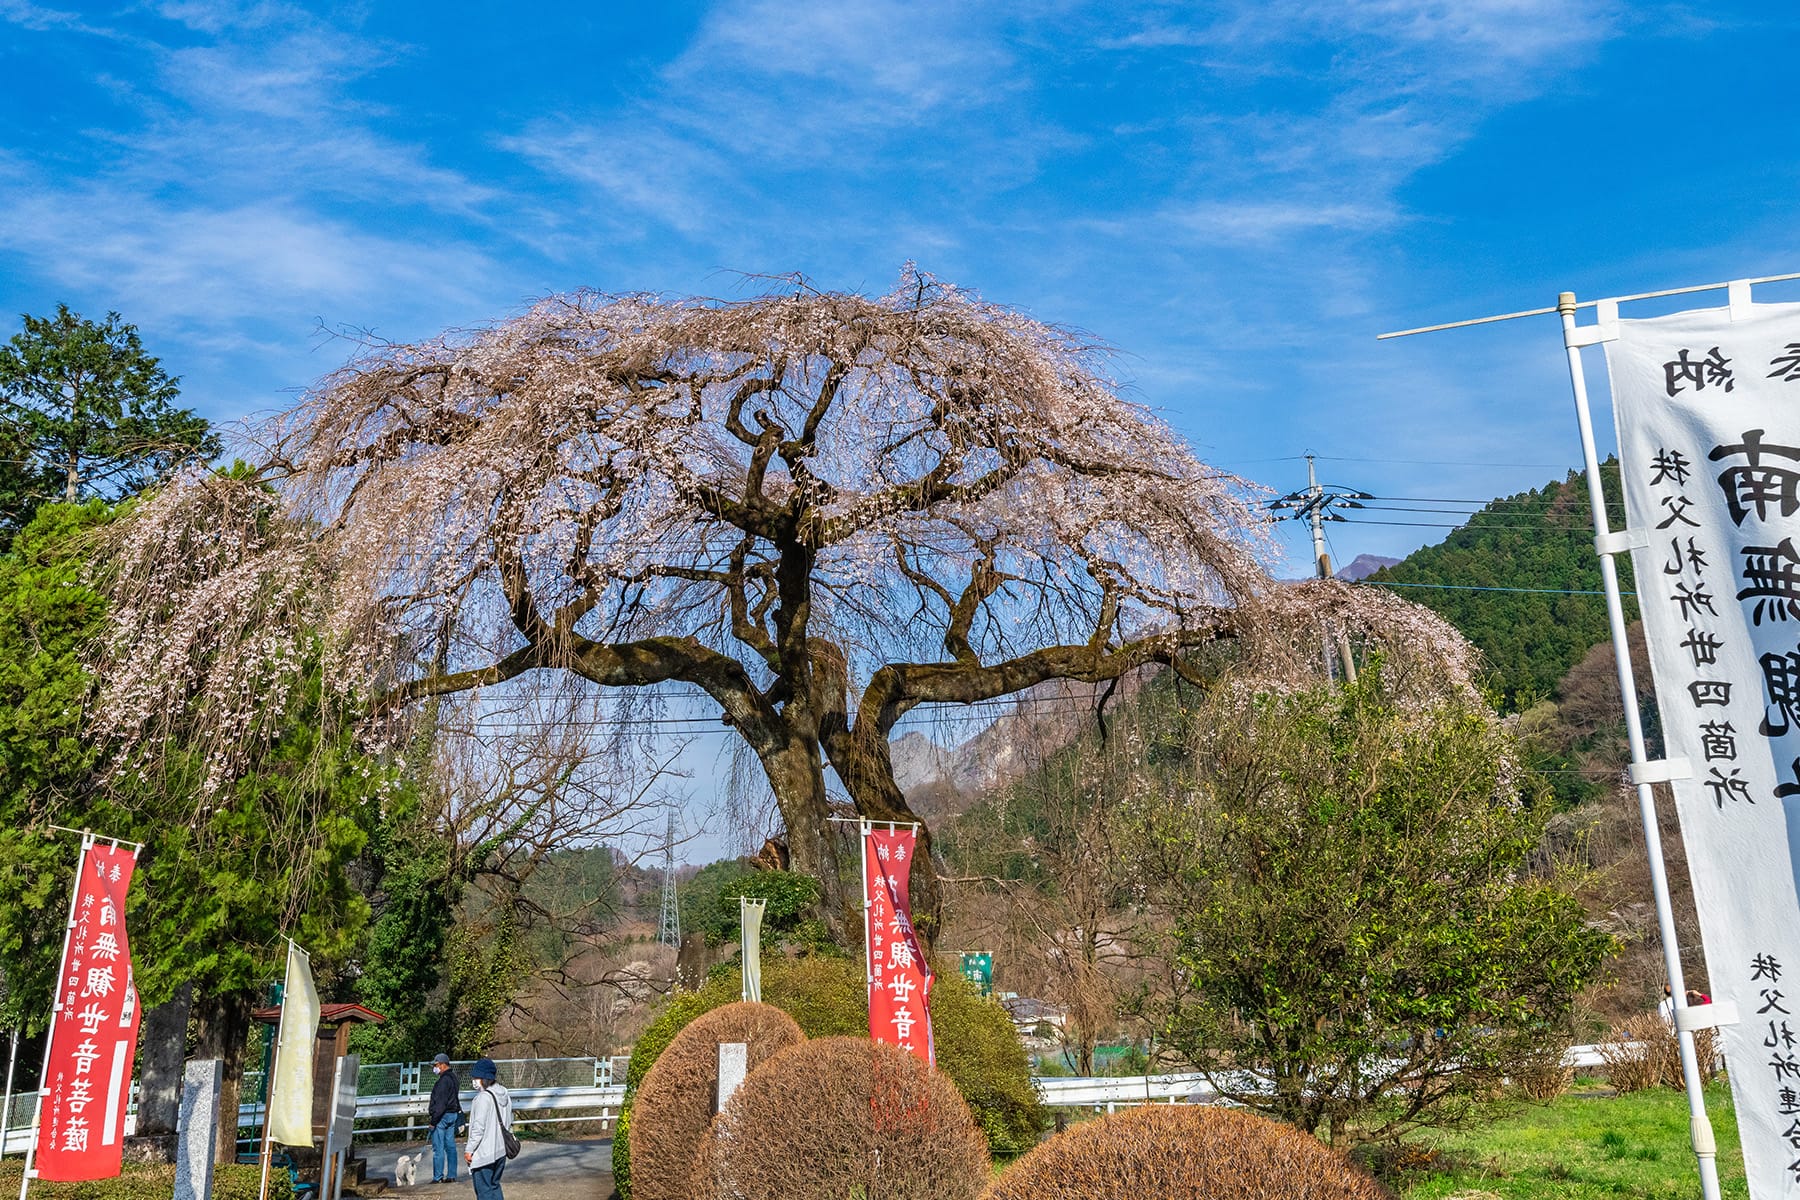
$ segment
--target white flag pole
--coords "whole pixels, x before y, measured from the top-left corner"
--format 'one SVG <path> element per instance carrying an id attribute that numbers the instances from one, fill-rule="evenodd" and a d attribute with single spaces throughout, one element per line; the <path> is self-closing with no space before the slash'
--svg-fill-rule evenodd
<path id="1" fill-rule="evenodd" d="M 272 1145 L 270 1140 L 272 1084 L 280 1054 L 279 1038 L 275 1039 L 270 1056 L 264 1082 L 263 1120 L 259 1150 L 259 1162 L 260 1172 L 258 1200 L 267 1200 L 269 1179 L 272 1156 Z M 286 998 L 284 990 L 283 1003 Z"/>
<path id="2" fill-rule="evenodd" d="M 0 1158 L 5 1155 L 7 1147 L 7 1136 L 10 1126 L 11 1103 L 13 1096 L 13 1086 L 20 1032 L 15 1028 L 11 1033 L 11 1045 L 4 1094 L 4 1098 L 0 1100 Z"/>
<path id="3" fill-rule="evenodd" d="M 26 1200 L 28 1186 L 33 1174 L 37 1136 L 40 1129 L 49 1082 L 48 1075 L 54 1039 L 62 1008 L 60 999 L 63 969 L 67 962 L 70 941 L 76 922 L 76 908 L 80 892 L 81 874 L 85 867 L 87 854 L 96 839 L 90 831 L 83 830 L 75 877 L 72 883 L 68 918 L 65 929 L 65 944 L 59 964 L 50 1023 L 46 1031 L 44 1053 L 39 1082 L 38 1101 L 33 1116 L 30 1135 L 27 1142 L 19 1195 L 21 1200 Z"/>
<path id="4" fill-rule="evenodd" d="M 1612 644 L 1631 754 L 1631 772 L 1636 789 L 1666 970 L 1671 992 L 1690 1117 L 1691 1139 L 1701 1178 L 1703 1200 L 1719 1200 L 1720 1190 L 1716 1161 L 1716 1142 L 1705 1106 L 1693 1032 L 1684 1026 L 1685 988 L 1651 777 L 1668 778 L 1647 760 L 1629 644 L 1613 554 L 1629 550 L 1627 537 L 1614 537 L 1609 526 L 1580 348 L 1605 338 L 1604 327 L 1616 320 L 1617 302 L 1601 302 L 1601 330 L 1577 328 L 1575 317 L 1577 306 L 1575 293 L 1563 292 L 1558 301 L 1581 440 Z"/>

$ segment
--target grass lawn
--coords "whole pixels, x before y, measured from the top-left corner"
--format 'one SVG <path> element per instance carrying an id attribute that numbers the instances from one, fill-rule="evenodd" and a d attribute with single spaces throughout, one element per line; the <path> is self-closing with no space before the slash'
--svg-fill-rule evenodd
<path id="1" fill-rule="evenodd" d="M 1404 1200 L 1491 1199 L 1518 1200 L 1638 1197 L 1659 1200 L 1697 1200 L 1700 1194 L 1696 1163 L 1689 1145 L 1686 1099 L 1684 1093 L 1660 1089 L 1625 1095 L 1573 1094 L 1483 1127 L 1431 1135 L 1426 1142 L 1441 1153 L 1437 1167 L 1404 1173 L 1398 1185 Z M 1727 1085 L 1722 1077 L 1707 1089 L 1707 1107 L 1716 1134 L 1723 1197 L 1748 1198 L 1735 1120 Z"/>

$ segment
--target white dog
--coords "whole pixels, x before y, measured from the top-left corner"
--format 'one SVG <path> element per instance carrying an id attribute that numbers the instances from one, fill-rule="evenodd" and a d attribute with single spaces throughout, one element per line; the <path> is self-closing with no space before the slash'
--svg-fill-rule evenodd
<path id="1" fill-rule="evenodd" d="M 395 1172 L 395 1180 L 396 1186 L 413 1186 L 415 1182 L 417 1164 L 419 1159 L 423 1157 L 423 1152 L 416 1156 L 400 1155 L 397 1160 Z"/>

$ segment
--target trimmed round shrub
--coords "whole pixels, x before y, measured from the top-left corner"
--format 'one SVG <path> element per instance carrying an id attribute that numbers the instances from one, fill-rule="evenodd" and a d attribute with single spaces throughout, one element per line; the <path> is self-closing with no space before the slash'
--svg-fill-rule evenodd
<path id="1" fill-rule="evenodd" d="M 660 1055 L 635 1096 L 627 1133 L 630 1148 L 629 1185 L 634 1200 L 684 1200 L 696 1153 L 712 1121 L 718 1082 L 718 1046 L 739 1041 L 747 1046 L 747 1066 L 753 1071 L 768 1058 L 803 1041 L 801 1030 L 787 1014 L 767 1004 L 740 1002 L 718 1008 L 695 1019 L 679 1032 Z"/>
<path id="2" fill-rule="evenodd" d="M 1303 1130 L 1242 1110 L 1190 1105 L 1147 1105 L 1082 1124 L 1047 1141 L 1018 1160 L 992 1183 L 981 1200 L 1214 1200 L 1390 1200 L 1391 1194 L 1365 1172 Z"/>
<path id="3" fill-rule="evenodd" d="M 837 1200 L 853 1196 L 876 1200 L 975 1200 L 990 1170 L 984 1139 L 964 1101 L 948 1078 L 897 1047 L 850 1036 L 804 1042 L 775 1055 L 751 1073 L 713 1124 L 692 1168 L 692 1200 Z"/>
<path id="4" fill-rule="evenodd" d="M 1009 1016 L 996 1000 L 985 999 L 956 970 L 940 969 L 933 984 L 931 1010 L 938 1068 L 948 1075 L 972 1110 L 994 1154 L 1020 1153 L 1035 1145 L 1047 1122 L 1033 1085 L 1028 1058 Z M 808 1038 L 867 1035 L 866 982 L 861 963 L 845 958 L 814 955 L 802 958 L 770 958 L 764 962 L 763 999 L 791 1015 Z M 717 967 L 698 992 L 677 992 L 635 1045 L 627 1073 L 628 1096 L 647 1074 L 656 1057 L 680 1029 L 701 1013 L 735 1001 L 740 993 L 740 977 L 735 963 Z M 620 1152 L 615 1148 L 615 1179 Z"/>

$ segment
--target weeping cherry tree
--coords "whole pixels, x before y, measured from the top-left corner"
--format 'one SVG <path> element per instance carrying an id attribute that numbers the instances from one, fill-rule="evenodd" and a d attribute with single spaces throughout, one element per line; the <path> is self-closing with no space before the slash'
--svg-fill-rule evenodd
<path id="1" fill-rule="evenodd" d="M 120 743 L 149 753 L 177 722 L 203 733 L 215 782 L 227 780 L 270 730 L 270 716 L 312 652 L 322 655 L 329 691 L 375 741 L 404 744 L 395 727 L 439 696 L 576 683 L 621 696 L 698 695 L 751 750 L 775 798 L 795 868 L 824 881 L 826 920 L 853 929 L 852 900 L 827 818 L 837 809 L 888 822 L 914 819 L 893 774 L 889 745 L 896 722 L 920 707 L 996 701 L 1057 679 L 1102 685 L 1158 663 L 1201 678 L 1221 658 L 1271 681 L 1317 671 L 1320 631 L 1337 629 L 1385 654 L 1390 679 L 1466 683 L 1469 650 L 1442 621 L 1385 593 L 1331 583 L 1274 584 L 1260 565 L 1263 533 L 1251 487 L 1200 462 L 1185 442 L 1106 379 L 1101 349 L 1089 341 L 908 270 L 895 291 L 878 299 L 793 287 L 739 302 L 580 293 L 549 299 L 490 327 L 417 344 L 373 346 L 252 437 L 261 450 L 254 480 L 195 474 L 166 489 L 128 521 L 117 546 L 102 722 Z M 911 880 L 917 915 L 929 937 L 940 896 L 923 837 Z"/>

